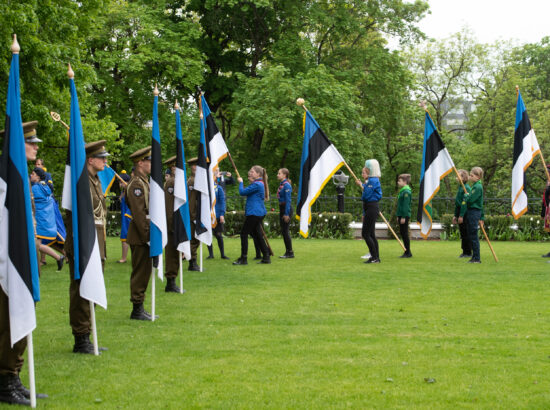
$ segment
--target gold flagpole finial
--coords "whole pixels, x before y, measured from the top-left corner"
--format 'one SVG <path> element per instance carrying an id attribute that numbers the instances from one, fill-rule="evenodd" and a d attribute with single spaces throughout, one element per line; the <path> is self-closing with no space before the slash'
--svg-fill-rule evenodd
<path id="1" fill-rule="evenodd" d="M 421 100 L 423 101 L 420 101 L 418 105 L 419 105 L 419 107 L 423 108 L 425 112 L 429 111 L 427 109 L 427 102 L 425 100 Z"/>
<path id="2" fill-rule="evenodd" d="M 70 79 L 74 79 L 74 70 L 73 72 L 70 62 L 68 65 L 68 69 L 67 74 Z"/>
<path id="3" fill-rule="evenodd" d="M 307 110 L 307 108 L 305 106 L 305 100 L 302 98 L 298 98 L 297 97 L 296 102 L 297 105 L 302 107 L 306 112 Z"/>
<path id="4" fill-rule="evenodd" d="M 13 34 L 13 41 L 11 46 L 11 50 L 13 54 L 19 54 L 20 50 L 20 48 L 19 43 L 18 43 L 16 34 Z"/>
<path id="5" fill-rule="evenodd" d="M 153 92 L 155 96 L 158 96 L 159 95 L 159 91 L 157 87 L 157 85 L 155 82 L 155 87 Z"/>
<path id="6" fill-rule="evenodd" d="M 180 107 L 177 100 L 176 99 L 174 107 L 176 111 L 177 110 L 180 110 Z"/>

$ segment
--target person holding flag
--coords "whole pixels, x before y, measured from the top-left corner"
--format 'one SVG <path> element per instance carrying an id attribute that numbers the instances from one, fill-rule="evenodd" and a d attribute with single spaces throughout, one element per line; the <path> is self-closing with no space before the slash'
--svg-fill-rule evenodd
<path id="1" fill-rule="evenodd" d="M 174 186 L 175 180 L 174 176 L 176 165 L 176 155 L 163 162 L 172 170 L 164 185 L 165 197 L 166 215 L 168 234 L 168 242 L 165 248 L 166 268 L 165 274 L 167 281 L 165 288 L 165 292 L 180 293 L 180 289 L 176 284 L 176 280 L 179 269 L 180 257 L 181 257 L 174 241 Z"/>
<path id="2" fill-rule="evenodd" d="M 2 153 L 0 157 L 0 345 L 0 401 L 11 404 L 36 405 L 36 398 L 48 397 L 44 395 L 36 395 L 34 388 L 34 377 L 32 332 L 36 327 L 35 302 L 40 301 L 38 255 L 32 211 L 32 200 L 28 176 L 27 161 L 35 161 L 38 148 L 37 143 L 42 141 L 36 137 L 35 125 L 30 129 L 21 121 L 21 102 L 19 84 L 19 44 L 14 36 L 7 94 L 4 142 Z M 30 391 L 23 386 L 19 376 L 23 365 L 23 354 L 28 347 L 29 351 L 29 369 Z"/>
<path id="3" fill-rule="evenodd" d="M 73 353 L 94 354 L 94 346 L 89 339 L 91 331 L 91 313 L 89 301 L 80 295 L 80 281 L 74 278 L 75 264 L 74 251 L 73 228 L 71 211 L 67 211 L 67 235 L 66 249 L 71 279 L 70 284 L 70 300 L 69 313 L 70 323 L 75 342 L 73 348 Z M 109 154 L 105 149 L 105 140 L 85 144 L 86 163 L 94 221 L 101 263 L 101 269 L 103 274 L 106 257 L 106 221 L 107 209 L 104 195 L 98 173 L 104 169 Z M 106 350 L 104 347 L 99 350 Z"/>
<path id="4" fill-rule="evenodd" d="M 152 270 L 152 262 L 149 252 L 149 183 L 147 177 L 151 171 L 151 146 L 137 150 L 129 157 L 134 163 L 135 168 L 126 190 L 126 197 L 132 216 L 128 231 L 127 241 L 131 249 L 132 271 L 130 281 L 131 301 L 134 305 L 129 319 L 138 320 L 152 320 L 151 315 L 144 309 L 143 305 Z"/>
<path id="5" fill-rule="evenodd" d="M 200 271 L 200 268 L 197 263 L 197 252 L 200 242 L 197 238 L 195 233 L 196 231 L 196 224 L 200 223 L 197 219 L 197 210 L 199 205 L 198 203 L 201 193 L 194 188 L 196 172 L 198 161 L 198 157 L 194 157 L 188 160 L 188 163 L 191 168 L 191 174 L 187 180 L 189 209 L 190 221 L 190 228 L 191 238 L 190 243 L 191 257 L 188 268 L 189 271 Z"/>

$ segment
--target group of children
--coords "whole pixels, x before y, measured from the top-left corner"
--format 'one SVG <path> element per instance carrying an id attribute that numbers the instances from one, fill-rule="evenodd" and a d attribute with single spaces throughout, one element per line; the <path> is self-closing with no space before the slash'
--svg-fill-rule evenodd
<path id="1" fill-rule="evenodd" d="M 483 176 L 483 170 L 479 167 L 473 167 L 469 174 L 466 170 L 459 170 L 457 179 L 460 183 L 455 200 L 455 214 L 453 218 L 453 224 L 458 224 L 462 242 L 462 252 L 459 258 L 470 258 L 468 263 L 481 263 L 478 230 L 484 219 L 483 208 L 483 188 L 480 181 Z M 380 263 L 378 242 L 375 235 L 375 224 L 380 212 L 378 203 L 382 197 L 382 191 L 380 183 L 381 172 L 377 159 L 370 159 L 365 162 L 365 166 L 362 171 L 362 176 L 365 182 L 357 181 L 357 185 L 362 187 L 363 217 L 362 236 L 368 246 L 369 254 L 365 263 Z M 411 174 L 400 174 L 397 181 L 399 189 L 396 216 L 405 251 L 400 257 L 405 258 L 413 257 L 410 248 L 409 225 L 411 214 L 412 191 L 409 185 L 411 178 Z"/>

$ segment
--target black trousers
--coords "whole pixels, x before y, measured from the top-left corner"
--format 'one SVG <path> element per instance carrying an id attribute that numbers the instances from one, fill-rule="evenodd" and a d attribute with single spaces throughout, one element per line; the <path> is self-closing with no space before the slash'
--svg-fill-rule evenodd
<path id="1" fill-rule="evenodd" d="M 407 217 L 405 219 L 405 223 L 401 224 L 401 217 L 398 217 L 400 221 L 399 225 L 400 233 L 401 236 L 407 253 L 410 253 L 410 249 L 409 226 L 409 219 L 411 218 Z"/>
<path id="2" fill-rule="evenodd" d="M 215 227 L 213 229 L 213 236 L 216 238 L 220 252 L 221 256 L 225 256 L 224 249 L 223 232 L 225 231 L 224 227 L 224 223 L 221 223 L 219 218 L 217 218 L 217 223 Z M 213 256 L 213 248 L 211 244 L 210 246 L 208 246 L 209 253 Z"/>
<path id="3" fill-rule="evenodd" d="M 461 243 L 463 254 L 470 255 L 472 254 L 472 251 L 471 242 L 468 235 L 468 230 L 467 225 L 466 218 L 464 215 L 464 220 L 462 224 L 458 224 L 459 230 L 460 231 Z"/>
<path id="4" fill-rule="evenodd" d="M 375 235 L 375 224 L 379 214 L 379 209 L 378 202 L 367 202 L 363 204 L 364 214 L 362 230 L 362 236 L 365 241 L 367 245 L 372 258 L 379 259 L 379 249 L 378 242 Z"/>
<path id="5" fill-rule="evenodd" d="M 263 216 L 246 215 L 244 223 L 240 234 L 241 240 L 241 257 L 247 257 L 248 251 L 248 235 L 250 234 L 254 240 L 260 248 L 262 255 L 264 259 L 269 259 L 270 256 L 268 247 L 263 237 L 262 229 L 261 225 L 264 218 Z"/>
<path id="6" fill-rule="evenodd" d="M 281 230 L 285 246 L 286 252 L 292 252 L 292 243 L 290 234 L 289 229 L 290 223 L 290 219 L 289 222 L 285 222 L 283 218 L 286 205 L 287 204 L 283 203 L 279 204 L 280 212 L 279 218 L 280 222 Z M 289 214 L 289 218 L 292 217 L 292 208 Z"/>

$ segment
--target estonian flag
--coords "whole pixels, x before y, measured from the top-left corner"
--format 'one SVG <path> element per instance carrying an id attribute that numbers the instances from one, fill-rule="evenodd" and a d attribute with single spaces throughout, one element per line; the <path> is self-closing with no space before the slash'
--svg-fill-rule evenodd
<path id="1" fill-rule="evenodd" d="M 343 158 L 321 129 L 308 110 L 304 115 L 304 137 L 301 161 L 300 179 L 298 192 L 296 217 L 300 222 L 300 234 L 304 237 L 308 237 L 308 227 L 311 220 L 311 208 L 325 185 L 336 172 L 345 162 Z"/>
<path id="2" fill-rule="evenodd" d="M 187 190 L 187 181 L 184 148 L 182 138 L 181 125 L 179 109 L 176 109 L 176 165 L 174 187 L 174 241 L 179 252 L 182 252 L 187 260 L 191 259 L 190 241 L 191 237 L 190 224 L 190 217 Z"/>
<path id="3" fill-rule="evenodd" d="M 71 212 L 74 250 L 74 280 L 80 280 L 80 296 L 107 309 L 107 300 L 98 241 L 96 232 L 85 150 L 85 146 L 78 100 L 74 79 L 70 77 L 70 87 L 71 97 L 69 143 L 63 191 L 62 204 L 63 208 Z"/>
<path id="4" fill-rule="evenodd" d="M 207 125 L 204 116 L 202 108 L 202 97 L 201 95 L 200 114 L 200 139 L 198 149 L 198 159 L 194 183 L 194 189 L 200 192 L 197 202 L 197 208 L 195 226 L 195 237 L 200 241 L 210 246 L 212 242 L 212 206 L 213 182 L 208 162 L 208 147 L 205 135 Z"/>
<path id="5" fill-rule="evenodd" d="M 421 234 L 426 240 L 432 228 L 432 212 L 431 201 L 440 188 L 440 181 L 453 170 L 454 164 L 429 114 L 426 111 L 425 118 L 425 122 L 422 165 L 420 179 L 419 202 L 418 206 L 417 219 L 421 227 Z"/>
<path id="6" fill-rule="evenodd" d="M 104 170 L 98 172 L 98 176 L 101 183 L 103 194 L 106 197 L 110 190 L 115 179 L 116 173 L 112 168 L 107 165 L 105 165 Z"/>
<path id="7" fill-rule="evenodd" d="M 512 202 L 512 214 L 516 220 L 527 211 L 528 201 L 524 183 L 525 175 L 525 171 L 531 164 L 535 156 L 540 153 L 540 148 L 534 130 L 533 130 L 523 101 L 520 93 L 518 89 L 518 94 L 516 110 L 514 141 L 513 163 L 512 174 L 512 190 L 511 194 Z"/>
<path id="8" fill-rule="evenodd" d="M 152 145 L 149 209 L 150 217 L 150 255 L 154 260 L 158 260 L 157 265 L 158 276 L 162 281 L 163 277 L 163 265 L 162 256 L 163 250 L 167 243 L 167 228 L 165 202 L 165 195 L 163 187 L 163 178 L 161 154 L 160 136 L 158 118 L 158 91 L 155 87 L 155 92 L 153 112 Z"/>
<path id="9" fill-rule="evenodd" d="M 35 303 L 40 300 L 38 267 L 28 174 L 25 145 L 20 108 L 19 67 L 19 55 L 15 52 L 12 57 L 8 86 L 4 141 L 2 154 L 0 158 L 0 286 L 9 299 L 9 319 L 11 346 L 31 333 L 36 328 Z"/>

